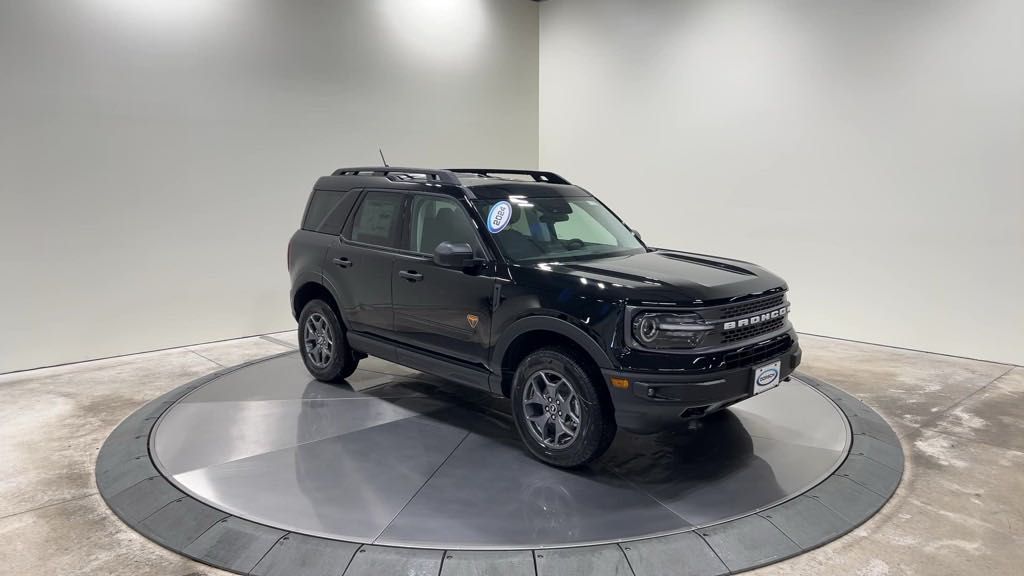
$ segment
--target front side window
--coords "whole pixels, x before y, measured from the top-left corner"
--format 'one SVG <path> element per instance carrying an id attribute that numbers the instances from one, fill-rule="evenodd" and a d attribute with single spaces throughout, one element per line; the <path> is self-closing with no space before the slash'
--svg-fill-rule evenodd
<path id="1" fill-rule="evenodd" d="M 433 253 L 436 247 L 443 242 L 460 243 L 469 244 L 477 256 L 483 256 L 475 226 L 463 209 L 456 201 L 450 198 L 426 195 L 414 195 L 412 203 L 410 217 L 410 227 L 407 250 L 427 254 Z"/>
<path id="2" fill-rule="evenodd" d="M 393 248 L 398 247 L 402 206 L 404 198 L 403 194 L 399 193 L 370 191 L 366 193 L 358 208 L 351 231 L 351 240 L 374 245 Z"/>
<path id="3" fill-rule="evenodd" d="M 505 257 L 515 262 L 550 260 L 572 260 L 641 253 L 646 249 L 625 225 L 599 202 L 590 197 L 527 198 L 520 196 L 510 196 L 506 199 L 477 200 L 473 203 L 486 222 L 491 208 L 500 201 L 509 202 L 512 212 L 506 224 L 502 218 L 501 230 L 491 232 Z"/>

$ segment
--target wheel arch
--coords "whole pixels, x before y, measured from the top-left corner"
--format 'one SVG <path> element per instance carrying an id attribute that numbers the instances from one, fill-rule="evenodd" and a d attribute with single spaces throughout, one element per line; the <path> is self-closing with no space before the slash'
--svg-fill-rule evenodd
<path id="1" fill-rule="evenodd" d="M 315 299 L 326 301 L 344 327 L 345 321 L 342 316 L 336 299 L 329 289 L 321 283 L 313 281 L 308 281 L 302 285 L 296 290 L 292 300 L 292 305 L 293 315 L 298 319 L 304 307 L 311 301 Z"/>
<path id="2" fill-rule="evenodd" d="M 566 321 L 558 318 L 545 316 L 534 316 L 517 321 L 503 331 L 500 339 L 496 345 L 493 356 L 495 373 L 500 376 L 500 390 L 506 397 L 510 395 L 512 379 L 516 368 L 521 360 L 535 350 L 546 347 L 563 347 L 571 350 L 590 363 L 590 367 L 593 371 L 592 377 L 602 381 L 601 368 L 609 369 L 613 367 L 608 357 L 594 339 L 581 329 Z"/>

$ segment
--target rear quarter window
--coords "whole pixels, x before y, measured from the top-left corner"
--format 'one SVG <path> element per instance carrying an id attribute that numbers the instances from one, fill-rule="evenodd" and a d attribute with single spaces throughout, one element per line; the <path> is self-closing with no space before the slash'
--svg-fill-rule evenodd
<path id="1" fill-rule="evenodd" d="M 348 192 L 328 190 L 315 190 L 312 195 L 302 226 L 306 230 L 335 235 L 340 234 L 351 206 L 344 201 Z"/>

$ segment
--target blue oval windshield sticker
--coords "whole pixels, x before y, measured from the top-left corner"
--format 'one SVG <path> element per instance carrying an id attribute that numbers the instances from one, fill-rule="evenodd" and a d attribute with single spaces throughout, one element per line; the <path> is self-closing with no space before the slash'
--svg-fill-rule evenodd
<path id="1" fill-rule="evenodd" d="M 491 207 L 488 214 L 487 221 L 487 228 L 492 233 L 499 233 L 511 222 L 512 212 L 512 205 L 507 201 L 499 201 Z"/>

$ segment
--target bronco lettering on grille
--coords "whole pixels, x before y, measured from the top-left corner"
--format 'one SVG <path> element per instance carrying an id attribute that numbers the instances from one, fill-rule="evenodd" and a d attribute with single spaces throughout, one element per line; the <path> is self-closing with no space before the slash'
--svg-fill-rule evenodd
<path id="1" fill-rule="evenodd" d="M 786 306 L 775 310 L 746 318 L 738 320 L 730 321 L 724 323 L 723 328 L 726 331 L 734 329 L 757 324 L 786 316 L 790 310 L 790 306 Z"/>

